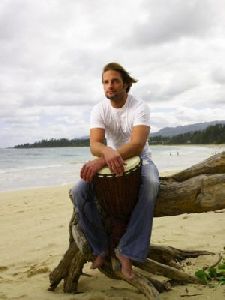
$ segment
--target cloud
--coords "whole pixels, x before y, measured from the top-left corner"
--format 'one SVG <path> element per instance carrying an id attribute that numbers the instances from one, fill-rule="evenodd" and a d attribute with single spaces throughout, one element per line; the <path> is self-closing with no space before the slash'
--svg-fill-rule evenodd
<path id="1" fill-rule="evenodd" d="M 219 67 L 212 71 L 211 76 L 213 81 L 216 83 L 223 85 L 225 84 L 225 68 L 222 66 Z"/>
<path id="2" fill-rule="evenodd" d="M 166 2 L 163 0 L 156 1 L 152 0 L 149 1 L 145 0 L 143 6 L 145 13 L 144 18 L 140 19 L 137 23 L 134 23 L 133 29 L 127 37 L 126 44 L 141 47 L 151 45 L 155 45 L 186 38 L 198 38 L 202 39 L 212 32 L 212 30 L 216 21 L 217 11 L 215 8 L 215 3 L 209 0 L 196 0 L 188 1 L 174 0 Z M 224 4 L 220 1 L 220 6 L 224 8 Z"/>
<path id="3" fill-rule="evenodd" d="M 152 79 L 147 84 L 141 85 L 136 90 L 139 94 L 141 98 L 147 102 L 170 102 L 174 100 L 178 97 L 183 97 L 184 94 L 191 90 L 194 90 L 200 83 L 198 78 L 193 74 L 187 71 L 185 73 L 181 70 L 175 69 L 177 70 L 168 70 L 168 73 L 165 69 L 164 75 L 160 72 L 151 75 Z"/>
<path id="4" fill-rule="evenodd" d="M 157 130 L 163 127 L 180 125 L 191 122 L 209 121 L 221 116 L 224 109 L 224 96 L 225 34 L 224 30 L 225 20 L 225 2 L 220 0 L 165 1 L 161 0 L 113 1 L 107 3 L 103 0 L 93 2 L 88 0 L 79 1 L 43 0 L 38 1 L 20 0 L 1 0 L 0 8 L 0 147 L 36 141 L 43 138 L 62 137 L 71 138 L 89 134 L 89 117 L 92 106 L 104 98 L 101 82 L 101 72 L 104 65 L 111 61 L 118 61 L 139 80 L 131 89 L 131 93 L 147 102 L 151 110 L 152 130 Z"/>

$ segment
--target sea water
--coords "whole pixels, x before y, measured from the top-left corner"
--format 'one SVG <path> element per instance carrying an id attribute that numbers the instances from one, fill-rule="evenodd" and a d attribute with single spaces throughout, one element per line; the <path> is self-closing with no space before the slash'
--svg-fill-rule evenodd
<path id="1" fill-rule="evenodd" d="M 84 162 L 85 162 L 91 159 L 90 151 L 88 147 L 59 147 L 55 148 L 41 148 L 19 149 L 10 148 L 4 149 L 0 149 L 0 191 L 6 191 L 30 188 L 36 187 L 51 186 L 70 184 L 76 183 L 80 176 L 80 170 Z M 225 151 L 225 145 L 151 145 L 152 158 L 162 175 L 165 172 L 174 172 L 179 171 L 203 160 L 216 153 Z"/>

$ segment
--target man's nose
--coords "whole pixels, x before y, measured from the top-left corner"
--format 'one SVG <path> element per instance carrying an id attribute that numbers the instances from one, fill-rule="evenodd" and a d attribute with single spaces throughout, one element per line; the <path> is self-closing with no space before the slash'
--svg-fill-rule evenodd
<path id="1" fill-rule="evenodd" d="M 109 82 L 108 87 L 108 88 L 112 88 L 113 86 L 113 82 Z"/>

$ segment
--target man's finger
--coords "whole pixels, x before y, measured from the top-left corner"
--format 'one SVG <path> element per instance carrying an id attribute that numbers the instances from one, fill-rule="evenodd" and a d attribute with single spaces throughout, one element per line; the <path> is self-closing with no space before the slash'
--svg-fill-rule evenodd
<path id="1" fill-rule="evenodd" d="M 85 180 L 89 182 L 91 179 L 91 175 L 92 173 L 90 168 L 87 168 L 87 170 L 85 176 Z"/>
<path id="2" fill-rule="evenodd" d="M 115 160 L 115 164 L 117 172 L 121 173 L 122 172 L 123 173 L 124 172 L 124 168 L 123 161 L 124 160 L 120 159 L 116 161 Z"/>
<path id="3" fill-rule="evenodd" d="M 80 175 L 83 180 L 83 178 L 85 173 L 86 165 L 84 165 L 81 170 Z"/>
<path id="4" fill-rule="evenodd" d="M 111 164 L 110 171 L 111 169 L 111 172 L 118 175 L 118 174 L 122 174 L 123 173 L 123 169 L 119 164 L 114 162 L 114 164 Z"/>

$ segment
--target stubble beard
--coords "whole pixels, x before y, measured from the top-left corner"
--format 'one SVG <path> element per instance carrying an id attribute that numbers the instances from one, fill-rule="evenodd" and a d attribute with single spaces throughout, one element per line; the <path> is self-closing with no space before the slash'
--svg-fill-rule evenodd
<path id="1" fill-rule="evenodd" d="M 106 98 L 110 100 L 111 101 L 117 103 L 115 102 L 120 102 L 120 101 L 125 99 L 127 94 L 126 93 L 125 91 L 121 91 L 119 92 L 118 92 L 112 95 L 111 96 L 106 93 L 105 94 Z"/>

